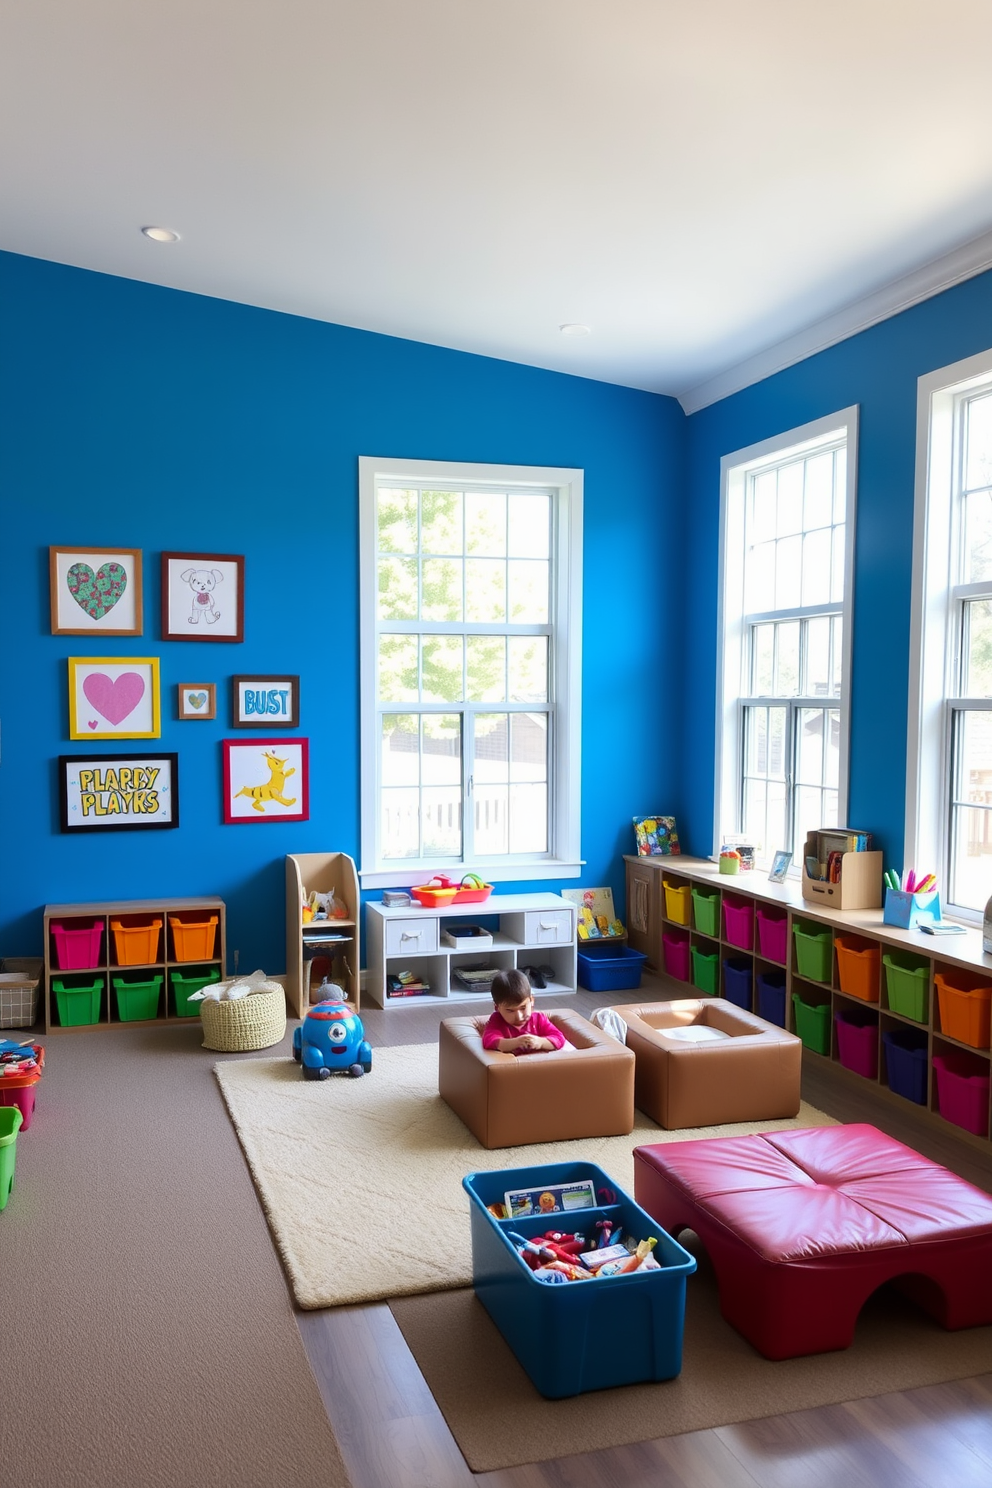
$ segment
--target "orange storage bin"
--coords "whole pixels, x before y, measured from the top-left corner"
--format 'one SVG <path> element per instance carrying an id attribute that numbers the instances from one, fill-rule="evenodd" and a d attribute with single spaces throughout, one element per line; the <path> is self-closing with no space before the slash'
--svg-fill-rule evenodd
<path id="1" fill-rule="evenodd" d="M 204 918 L 194 913 L 170 914 L 168 918 L 173 940 L 174 958 L 177 962 L 207 961 L 213 958 L 218 918 L 216 914 Z"/>
<path id="2" fill-rule="evenodd" d="M 114 936 L 117 965 L 147 965 L 157 962 L 159 958 L 159 947 L 162 924 L 161 918 L 133 915 L 110 920 Z"/>
<path id="3" fill-rule="evenodd" d="M 834 941 L 837 954 L 838 977 L 840 990 L 846 994 L 874 1004 L 879 999 L 880 950 L 879 945 L 835 934 Z"/>
<path id="4" fill-rule="evenodd" d="M 976 1048 L 989 1049 L 990 1043 L 990 1015 L 992 1011 L 992 983 L 977 983 L 965 973 L 958 978 L 952 978 L 945 973 L 935 973 L 934 982 L 938 997 L 941 1032 L 951 1038 Z"/>

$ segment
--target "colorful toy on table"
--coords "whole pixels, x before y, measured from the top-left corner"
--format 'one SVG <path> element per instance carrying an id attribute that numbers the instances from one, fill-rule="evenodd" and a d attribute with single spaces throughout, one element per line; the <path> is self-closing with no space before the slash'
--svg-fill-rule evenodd
<path id="1" fill-rule="evenodd" d="M 325 982 L 319 991 L 326 994 L 322 1000 L 311 1006 L 301 1026 L 293 1031 L 293 1057 L 302 1067 L 303 1078 L 309 1080 L 324 1080 L 337 1073 L 359 1077 L 371 1071 L 372 1049 L 365 1039 L 363 1024 L 354 1009 L 346 1003 L 341 989 Z"/>

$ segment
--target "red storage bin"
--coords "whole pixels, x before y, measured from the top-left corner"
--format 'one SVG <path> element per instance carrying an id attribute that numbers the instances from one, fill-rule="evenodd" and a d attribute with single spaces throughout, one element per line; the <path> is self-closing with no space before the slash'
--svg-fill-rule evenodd
<path id="1" fill-rule="evenodd" d="M 664 969 L 669 976 L 682 981 L 690 981 L 690 944 L 688 935 L 679 935 L 665 931 L 662 936 Z"/>
<path id="2" fill-rule="evenodd" d="M 867 1079 L 876 1080 L 878 1073 L 878 1021 L 858 1017 L 852 1008 L 851 1012 L 838 1011 L 835 1015 L 838 1057 L 843 1067 Z"/>
<path id="3" fill-rule="evenodd" d="M 63 922 L 52 921 L 50 928 L 55 942 L 55 957 L 57 967 L 62 970 L 75 970 L 96 968 L 101 964 L 101 952 L 104 923 L 103 919 L 83 920 L 74 919 Z"/>
<path id="4" fill-rule="evenodd" d="M 768 911 L 759 906 L 756 911 L 758 945 L 761 956 L 781 964 L 786 964 L 788 957 L 788 941 L 787 918 L 785 914 Z"/>
<path id="5" fill-rule="evenodd" d="M 725 939 L 733 946 L 747 950 L 752 950 L 754 938 L 754 922 L 753 907 L 751 901 L 737 902 L 724 897 L 723 904 Z"/>
<path id="6" fill-rule="evenodd" d="M 949 1051 L 945 1054 L 935 1054 L 932 1061 L 936 1085 L 939 1112 L 947 1120 L 978 1136 L 985 1137 L 989 1131 L 990 1076 L 988 1064 L 964 1053 Z"/>

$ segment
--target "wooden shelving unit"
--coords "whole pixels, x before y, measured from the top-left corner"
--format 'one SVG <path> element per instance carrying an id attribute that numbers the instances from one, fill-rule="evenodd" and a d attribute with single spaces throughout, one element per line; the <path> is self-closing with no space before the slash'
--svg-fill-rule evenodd
<path id="1" fill-rule="evenodd" d="M 357 1011 L 360 1000 L 360 962 L 359 889 L 356 865 L 349 855 L 339 852 L 288 855 L 286 859 L 286 991 L 289 1010 L 302 1019 L 309 1001 L 309 973 L 315 957 L 325 958 L 330 980 L 344 988 L 348 1000 Z M 324 894 L 333 890 L 337 903 L 347 908 L 347 917 L 303 923 L 302 906 L 313 891 Z"/>
<path id="2" fill-rule="evenodd" d="M 174 970 L 190 976 L 194 968 L 217 969 L 218 979 L 223 978 L 226 961 L 226 911 L 224 902 L 218 898 L 198 897 L 46 905 L 44 912 L 44 959 L 43 1012 L 45 1033 L 82 1031 L 94 1027 L 147 1027 L 153 1024 L 189 1022 L 189 1018 L 177 1015 L 170 982 Z M 111 922 L 133 918 L 161 920 L 155 960 L 124 964 L 117 955 L 117 939 Z M 121 1018 L 113 985 L 114 976 L 129 982 L 151 981 L 160 975 L 162 979 L 155 1017 L 133 1019 Z M 63 1025 L 60 1019 L 58 997 L 53 980 L 78 987 L 79 983 L 101 984 L 98 1017 L 84 1023 Z M 178 949 L 169 922 L 170 916 L 184 916 L 189 921 L 207 923 L 213 915 L 217 920 L 211 956 L 188 958 Z M 93 954 L 86 957 L 89 965 L 60 966 L 53 926 L 64 926 L 74 933 L 91 924 Z"/>
<path id="3" fill-rule="evenodd" d="M 882 909 L 839 911 L 803 900 L 799 884 L 771 885 L 760 871 L 730 876 L 721 875 L 715 862 L 678 856 L 650 858 L 626 856 L 628 943 L 646 954 L 655 970 L 678 976 L 688 966 L 684 996 L 693 997 L 708 993 L 739 998 L 750 974 L 750 1009 L 762 1016 L 761 991 L 767 1012 L 770 984 L 781 982 L 784 1026 L 797 1032 L 793 993 L 799 995 L 805 1009 L 825 1008 L 826 1043 L 822 1055 L 807 1046 L 806 1057 L 826 1062 L 863 1086 L 873 1086 L 882 1096 L 907 1103 L 907 1096 L 890 1088 L 886 1032 L 925 1048 L 925 1089 L 922 1103 L 908 1102 L 947 1129 L 988 1149 L 992 1101 L 986 1092 L 980 1132 L 972 1132 L 943 1115 L 933 1063 L 936 1054 L 959 1062 L 982 1078 L 990 1073 L 992 1054 L 987 1043 L 979 1049 L 950 1036 L 942 1026 L 935 976 L 949 977 L 962 984 L 992 987 L 992 957 L 984 954 L 979 930 L 939 938 L 885 924 Z M 877 947 L 879 970 L 871 1001 L 851 995 L 840 988 L 837 936 L 858 947 Z M 921 994 L 920 1019 L 908 1016 L 890 1001 L 888 976 L 881 958 L 887 954 L 913 970 Z M 878 1067 L 873 1078 L 841 1063 L 837 1029 L 838 1011 L 864 1026 L 869 1061 Z M 796 927 L 809 927 L 815 941 L 826 948 L 823 976 L 802 973 L 797 957 Z M 782 959 L 763 954 L 756 918 L 759 907 L 766 919 L 782 919 Z M 716 985 L 702 987 L 693 975 L 710 971 L 716 958 Z M 703 929 L 697 920 L 697 905 L 709 919 Z M 727 904 L 734 910 L 728 936 Z"/>

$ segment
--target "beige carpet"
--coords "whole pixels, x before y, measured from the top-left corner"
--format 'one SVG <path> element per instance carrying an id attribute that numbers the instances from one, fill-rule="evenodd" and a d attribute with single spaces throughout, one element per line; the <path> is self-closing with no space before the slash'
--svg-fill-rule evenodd
<path id="1" fill-rule="evenodd" d="M 639 1113 L 632 1135 L 489 1151 L 481 1147 L 437 1093 L 437 1045 L 377 1048 L 371 1073 L 358 1081 L 338 1076 L 323 1082 L 305 1082 L 292 1058 L 259 1058 L 217 1064 L 216 1074 L 297 1301 L 303 1309 L 379 1300 L 467 1286 L 472 1278 L 468 1206 L 461 1179 L 473 1171 L 506 1169 L 581 1158 L 598 1164 L 628 1193 L 633 1189 L 632 1149 L 642 1143 L 835 1123 L 805 1103 L 796 1119 L 667 1133 Z"/>
<path id="2" fill-rule="evenodd" d="M 688 1278 L 682 1373 L 665 1383 L 624 1386 L 551 1402 L 539 1395 L 471 1289 L 397 1300 L 389 1305 L 471 1470 L 483 1472 L 586 1452 L 981 1374 L 992 1366 L 992 1327 L 948 1333 L 893 1292 L 876 1293 L 863 1310 L 851 1350 L 776 1363 L 765 1360 L 719 1317 L 715 1282 L 704 1254 L 696 1274 Z M 561 1482 L 568 1482 L 567 1464 L 560 1464 Z"/>

